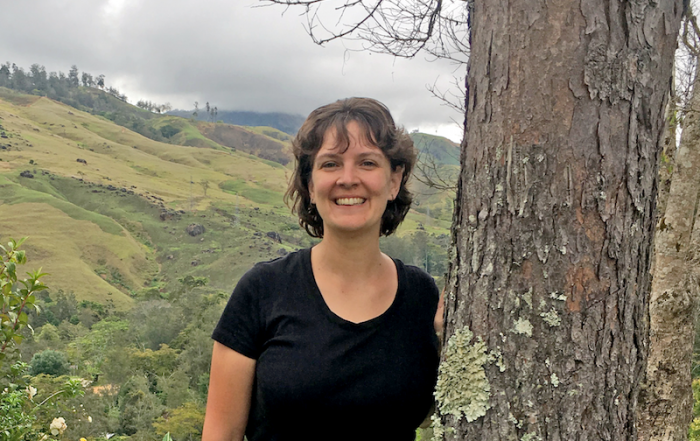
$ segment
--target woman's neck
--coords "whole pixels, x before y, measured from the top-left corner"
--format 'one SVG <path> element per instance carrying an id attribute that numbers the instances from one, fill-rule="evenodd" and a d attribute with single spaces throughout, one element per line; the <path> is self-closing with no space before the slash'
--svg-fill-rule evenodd
<path id="1" fill-rule="evenodd" d="M 353 275 L 371 273 L 375 269 L 382 264 L 383 256 L 379 247 L 379 236 L 365 237 L 342 238 L 331 235 L 326 235 L 319 244 L 314 247 L 313 253 L 314 261 L 328 271 L 338 274 Z"/>

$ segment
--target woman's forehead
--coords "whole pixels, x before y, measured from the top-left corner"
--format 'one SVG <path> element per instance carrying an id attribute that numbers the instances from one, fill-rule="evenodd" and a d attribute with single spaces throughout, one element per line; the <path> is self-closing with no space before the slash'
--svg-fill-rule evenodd
<path id="1" fill-rule="evenodd" d="M 357 143 L 371 147 L 378 148 L 372 134 L 370 129 L 363 124 L 355 120 L 351 120 L 346 124 L 332 124 L 325 132 L 319 150 L 324 149 L 337 149 L 346 150 L 350 143 Z"/>

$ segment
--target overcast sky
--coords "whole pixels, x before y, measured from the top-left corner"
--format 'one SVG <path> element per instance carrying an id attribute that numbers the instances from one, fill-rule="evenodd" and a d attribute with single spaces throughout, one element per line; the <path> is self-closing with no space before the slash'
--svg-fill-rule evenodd
<path id="1" fill-rule="evenodd" d="M 0 62 L 11 61 L 27 70 L 32 63 L 44 65 L 48 71 L 68 71 L 73 64 L 94 75 L 104 74 L 107 85 L 115 86 L 134 103 L 141 98 L 159 103 L 170 102 L 174 108 L 191 109 L 196 100 L 202 106 L 206 101 L 222 110 L 278 111 L 306 115 L 316 107 L 350 95 L 376 97 L 390 108 L 398 122 L 410 130 L 418 128 L 425 133 L 438 133 L 456 140 L 460 137 L 459 115 L 431 95 L 426 86 L 436 84 L 443 91 L 454 86 L 455 77 L 463 77 L 464 71 L 443 60 L 431 61 L 424 54 L 411 61 L 357 50 L 359 43 L 351 41 L 335 41 L 321 47 L 313 43 L 304 28 L 305 18 L 300 16 L 301 10 L 278 7 L 251 7 L 261 4 L 255 0 L 0 0 Z"/>

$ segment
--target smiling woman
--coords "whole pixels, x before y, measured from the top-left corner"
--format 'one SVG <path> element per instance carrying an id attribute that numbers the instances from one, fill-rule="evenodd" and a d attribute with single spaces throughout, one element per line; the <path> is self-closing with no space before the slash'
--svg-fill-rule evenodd
<path id="1" fill-rule="evenodd" d="M 351 121 L 347 126 L 349 142 L 347 147 L 342 151 L 338 141 L 338 137 L 335 128 L 329 129 L 323 143 L 316 156 L 308 186 L 311 205 L 315 206 L 323 222 L 324 234 L 342 234 L 342 231 L 360 233 L 366 229 L 374 236 L 379 237 L 380 225 L 388 202 L 393 201 L 400 188 L 404 166 L 398 166 L 393 169 L 383 152 L 364 136 L 357 122 Z"/>
<path id="2" fill-rule="evenodd" d="M 318 245 L 254 267 L 239 281 L 213 334 L 215 342 L 203 440 L 243 440 L 244 433 L 250 441 L 302 439 L 313 440 L 411 440 L 431 408 L 438 363 L 438 344 L 434 322 L 443 316 L 438 310 L 438 290 L 432 278 L 420 269 L 390 258 L 379 249 L 379 236 L 392 234 L 406 215 L 412 199 L 406 185 L 416 158 L 412 142 L 403 130 L 397 128 L 388 110 L 379 102 L 365 98 L 350 98 L 319 108 L 308 117 L 293 143 L 297 165 L 287 195 L 309 235 L 322 238 Z"/>

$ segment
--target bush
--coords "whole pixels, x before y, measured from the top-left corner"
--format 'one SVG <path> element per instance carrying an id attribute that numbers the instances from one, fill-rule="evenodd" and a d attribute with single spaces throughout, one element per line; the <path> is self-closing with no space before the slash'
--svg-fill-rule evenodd
<path id="1" fill-rule="evenodd" d="M 13 349 L 21 342 L 23 336 L 18 332 L 28 324 L 28 314 L 24 309 L 31 310 L 36 308 L 35 302 L 36 298 L 35 293 L 47 289 L 45 285 L 38 280 L 46 274 L 41 273 L 41 269 L 32 273 L 27 273 L 30 278 L 18 279 L 17 274 L 17 266 L 26 263 L 26 253 L 18 248 L 26 238 L 22 238 L 19 242 L 11 239 L 6 248 L 0 244 L 0 361 L 0 369 L 9 350 Z"/>
<path id="2" fill-rule="evenodd" d="M 45 350 L 45 351 L 35 354 L 30 363 L 31 370 L 30 368 L 31 375 L 37 376 L 35 375 L 44 374 L 54 376 L 58 376 L 67 374 L 69 370 L 69 365 L 65 355 L 61 351 Z"/>
<path id="3" fill-rule="evenodd" d="M 693 420 L 690 425 L 688 437 L 688 441 L 700 441 L 700 379 L 696 379 L 692 381 L 693 399 Z"/>

